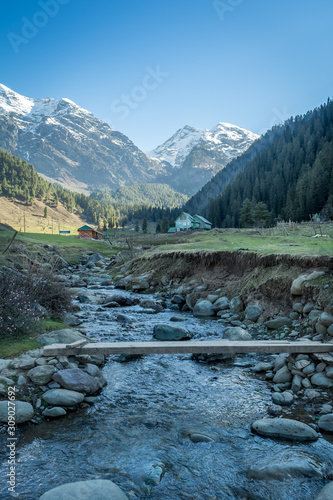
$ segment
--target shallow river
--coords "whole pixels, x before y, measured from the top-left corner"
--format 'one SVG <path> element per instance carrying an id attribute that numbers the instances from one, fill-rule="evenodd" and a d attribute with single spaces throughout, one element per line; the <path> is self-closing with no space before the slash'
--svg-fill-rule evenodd
<path id="1" fill-rule="evenodd" d="M 43 492 L 64 483 L 98 478 L 112 480 L 126 493 L 129 499 L 180 500 L 222 500 L 226 499 L 281 500 L 313 500 L 325 482 L 319 477 L 306 477 L 288 478 L 282 481 L 252 478 L 248 470 L 299 452 L 332 468 L 333 458 L 333 445 L 321 438 L 316 442 L 308 444 L 265 439 L 250 433 L 250 423 L 266 414 L 267 407 L 271 404 L 270 391 L 265 382 L 255 378 L 248 367 L 263 357 L 249 355 L 237 357 L 232 364 L 208 364 L 192 361 L 190 355 L 152 355 L 124 363 L 116 362 L 114 357 L 108 361 L 103 371 L 108 383 L 93 407 L 72 413 L 67 417 L 22 429 L 18 445 L 17 486 L 18 499 L 37 500 Z M 139 305 L 98 313 L 99 306 L 84 305 L 85 325 L 91 337 L 106 340 L 151 340 L 153 324 L 168 321 L 176 312 L 168 310 L 154 315 L 142 313 Z M 173 324 L 187 327 L 195 333 L 195 338 L 221 338 L 222 326 L 214 320 L 200 320 L 187 313 L 187 322 Z M 4 462 L 0 469 L 0 499 L 8 499 L 6 479 L 7 466 Z M 114 315 L 120 312 L 130 315 L 134 321 L 130 326 L 122 325 L 114 320 Z M 196 433 L 203 434 L 211 438 L 211 442 L 193 442 L 189 436 Z M 153 477 L 163 475 L 159 484 L 153 485 Z M 96 293 L 112 294 L 112 290 L 96 290 Z"/>

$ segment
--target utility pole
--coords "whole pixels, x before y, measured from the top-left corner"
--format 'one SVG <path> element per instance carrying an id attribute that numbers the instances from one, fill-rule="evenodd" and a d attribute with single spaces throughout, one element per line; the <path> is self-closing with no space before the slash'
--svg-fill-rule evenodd
<path id="1" fill-rule="evenodd" d="M 26 232 L 26 214 L 24 210 L 24 232 Z"/>

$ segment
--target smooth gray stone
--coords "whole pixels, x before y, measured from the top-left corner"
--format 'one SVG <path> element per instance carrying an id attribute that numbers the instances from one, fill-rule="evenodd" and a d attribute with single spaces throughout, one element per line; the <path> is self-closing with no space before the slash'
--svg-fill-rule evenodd
<path id="1" fill-rule="evenodd" d="M 212 303 L 210 301 L 206 300 L 199 300 L 195 305 L 193 309 L 193 315 L 199 317 L 205 317 L 214 316 L 216 311 L 215 310 Z"/>
<path id="2" fill-rule="evenodd" d="M 96 479 L 98 480 L 82 481 L 64 484 L 48 491 L 41 496 L 39 500 L 128 500 L 128 498 L 117 485 L 108 480 Z"/>
<path id="3" fill-rule="evenodd" d="M 52 378 L 52 377 L 56 370 L 54 366 L 50 365 L 40 365 L 42 366 L 37 366 L 28 371 L 27 376 L 31 379 L 34 384 L 42 386 L 43 385 L 47 384 Z"/>
<path id="4" fill-rule="evenodd" d="M 321 372 L 323 373 L 315 373 L 311 378 L 311 384 L 319 387 L 329 388 L 333 387 L 333 379 L 328 378 L 325 374 L 325 373 Z"/>
<path id="5" fill-rule="evenodd" d="M 160 324 L 154 326 L 153 333 L 154 337 L 159 340 L 171 341 L 184 340 L 188 340 L 192 338 L 192 334 L 188 330 L 168 324 Z"/>
<path id="6" fill-rule="evenodd" d="M 30 403 L 16 400 L 17 401 L 13 402 L 6 400 L 0 402 L 0 422 L 7 423 L 8 421 L 8 410 L 12 408 L 14 403 L 15 407 L 15 423 L 18 424 L 24 423 L 28 421 L 33 417 L 34 413 L 34 409 Z"/>
<path id="7" fill-rule="evenodd" d="M 245 310 L 245 318 L 249 320 L 255 322 L 259 319 L 260 315 L 263 313 L 263 309 L 260 306 L 256 305 L 248 305 Z"/>
<path id="8" fill-rule="evenodd" d="M 235 296 L 237 297 L 233 297 L 230 302 L 230 309 L 232 313 L 236 314 L 240 313 L 244 311 L 244 304 L 242 300 L 239 296 Z"/>
<path id="9" fill-rule="evenodd" d="M 320 430 L 330 433 L 333 433 L 333 413 L 329 413 L 322 416 L 320 418 L 318 422 L 318 427 L 319 425 Z"/>
<path id="10" fill-rule="evenodd" d="M 291 327 L 292 325 L 292 321 L 290 318 L 286 317 L 281 317 L 271 320 L 267 321 L 264 323 L 267 328 L 272 329 L 278 329 L 284 326 Z"/>
<path id="11" fill-rule="evenodd" d="M 94 378 L 90 375 L 81 369 L 76 368 L 74 369 L 66 369 L 58 372 L 53 375 L 53 380 L 57 382 L 64 388 L 70 390 L 84 393 L 88 395 L 93 395 L 98 390 L 98 386 Z"/>
<path id="12" fill-rule="evenodd" d="M 51 408 L 47 408 L 43 411 L 43 415 L 47 417 L 51 417 L 54 418 L 66 415 L 67 413 L 65 409 L 61 407 L 53 407 Z"/>
<path id="13" fill-rule="evenodd" d="M 312 477 L 316 478 L 324 477 L 326 473 L 326 468 L 324 464 L 319 461 L 317 457 L 301 450 L 290 449 L 277 452 L 268 461 L 266 457 L 260 458 L 255 464 L 251 466 L 247 474 L 249 478 L 260 480 L 274 480 L 283 481 L 288 479 L 291 477 Z"/>
<path id="14" fill-rule="evenodd" d="M 58 406 L 70 407 L 80 403 L 84 400 L 84 395 L 78 392 L 65 389 L 52 389 L 45 392 L 42 397 L 47 403 L 51 405 Z"/>
<path id="15" fill-rule="evenodd" d="M 230 302 L 228 298 L 226 297 L 221 297 L 215 301 L 213 305 L 214 309 L 216 312 L 226 310 L 230 308 Z"/>
<path id="16" fill-rule="evenodd" d="M 309 426 L 301 422 L 289 419 L 279 418 L 268 418 L 255 421 L 251 426 L 252 431 L 265 437 L 274 438 L 280 438 L 289 440 L 306 441 L 312 441 L 317 440 L 319 436 L 316 431 Z"/>
<path id="17" fill-rule="evenodd" d="M 287 366 L 285 365 L 277 371 L 273 379 L 273 382 L 277 384 L 291 382 L 292 378 L 292 374 L 289 371 Z"/>
<path id="18" fill-rule="evenodd" d="M 236 326 L 237 327 L 228 327 L 225 331 L 223 335 L 223 339 L 226 340 L 236 341 L 239 340 L 243 340 L 248 341 L 246 340 L 251 340 L 252 338 L 251 334 L 249 333 L 244 329 Z"/>

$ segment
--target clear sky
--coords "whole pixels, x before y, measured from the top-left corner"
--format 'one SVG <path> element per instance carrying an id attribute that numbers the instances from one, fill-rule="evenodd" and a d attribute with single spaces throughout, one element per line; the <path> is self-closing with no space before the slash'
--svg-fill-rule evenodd
<path id="1" fill-rule="evenodd" d="M 67 97 L 109 123 L 111 127 L 126 134 L 144 151 L 154 148 L 168 138 L 178 129 L 187 124 L 202 128 L 211 128 L 220 121 L 234 124 L 259 133 L 293 115 L 302 114 L 333 97 L 332 30 L 333 0 L 161 0 L 10 0 L 1 4 L 0 51 L 0 82 L 23 95 L 37 98 L 52 97 L 57 99 Z"/>

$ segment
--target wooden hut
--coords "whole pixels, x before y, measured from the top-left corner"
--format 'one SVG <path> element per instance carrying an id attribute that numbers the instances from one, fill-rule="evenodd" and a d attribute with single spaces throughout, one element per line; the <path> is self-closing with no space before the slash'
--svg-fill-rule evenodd
<path id="1" fill-rule="evenodd" d="M 88 239 L 101 240 L 103 235 L 102 234 L 102 233 L 98 231 L 87 225 L 84 225 L 78 229 L 80 239 Z"/>

